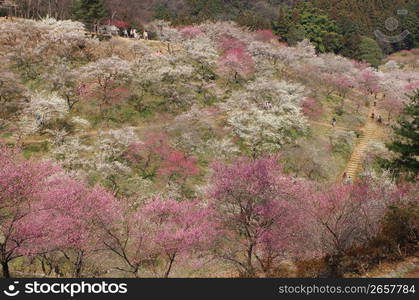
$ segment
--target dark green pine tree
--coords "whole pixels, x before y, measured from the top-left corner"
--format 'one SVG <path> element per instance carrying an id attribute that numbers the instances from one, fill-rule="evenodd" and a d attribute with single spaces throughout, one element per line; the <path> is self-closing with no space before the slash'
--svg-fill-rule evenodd
<path id="1" fill-rule="evenodd" d="M 278 35 L 282 38 L 284 39 L 287 34 L 289 30 L 290 23 L 287 17 L 289 14 L 287 7 L 285 7 L 281 6 L 278 10 L 278 16 L 276 20 L 274 21 L 272 26 L 273 28 L 274 33 Z"/>
<path id="2" fill-rule="evenodd" d="M 364 61 L 370 63 L 372 66 L 377 67 L 381 64 L 384 57 L 384 54 L 380 46 L 376 40 L 370 38 L 365 36 L 361 36 L 359 48 L 359 53 L 357 57 L 358 60 Z"/>
<path id="3" fill-rule="evenodd" d="M 75 5 L 73 16 L 74 19 L 81 21 L 94 30 L 95 28 L 105 16 L 106 16 L 107 12 L 105 8 L 103 0 L 78 0 Z"/>
<path id="4" fill-rule="evenodd" d="M 411 98 L 411 102 L 406 106 L 403 112 L 402 117 L 399 122 L 399 126 L 394 127 L 394 132 L 396 136 L 395 141 L 387 145 L 388 149 L 395 154 L 395 158 L 391 160 L 381 160 L 382 164 L 385 168 L 390 170 L 395 176 L 407 179 L 408 180 L 416 180 L 419 172 L 419 90 L 417 90 Z"/>

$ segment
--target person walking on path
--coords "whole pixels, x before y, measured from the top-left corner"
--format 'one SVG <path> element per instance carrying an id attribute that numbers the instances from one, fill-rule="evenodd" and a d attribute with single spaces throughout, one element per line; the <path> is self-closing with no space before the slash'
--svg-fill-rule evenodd
<path id="1" fill-rule="evenodd" d="M 332 120 L 332 126 L 335 127 L 336 125 L 336 121 L 337 123 L 336 117 L 333 117 Z"/>
<path id="2" fill-rule="evenodd" d="M 148 32 L 144 30 L 143 35 L 144 40 L 148 40 Z"/>

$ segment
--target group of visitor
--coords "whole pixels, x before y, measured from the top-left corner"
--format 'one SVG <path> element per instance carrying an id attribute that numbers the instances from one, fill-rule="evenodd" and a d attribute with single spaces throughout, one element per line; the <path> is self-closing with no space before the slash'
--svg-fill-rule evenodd
<path id="1" fill-rule="evenodd" d="M 135 28 L 130 28 L 132 29 L 123 29 L 123 37 L 127 38 L 140 39 L 148 40 L 149 39 L 148 32 L 144 30 L 142 34 L 138 32 L 137 31 Z"/>

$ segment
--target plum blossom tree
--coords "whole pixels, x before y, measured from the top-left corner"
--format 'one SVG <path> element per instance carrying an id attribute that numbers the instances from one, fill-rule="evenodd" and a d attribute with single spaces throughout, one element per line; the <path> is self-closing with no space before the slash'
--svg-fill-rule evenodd
<path id="1" fill-rule="evenodd" d="M 350 184 L 336 184 L 326 191 L 319 193 L 315 198 L 311 205 L 306 207 L 310 212 L 316 221 L 319 233 L 323 251 L 330 255 L 329 264 L 331 271 L 334 276 L 341 276 L 339 266 L 343 255 L 348 248 L 368 242 L 373 237 L 377 234 L 380 228 L 380 222 L 385 213 L 390 198 L 388 190 L 375 188 L 369 181 Z"/>
<path id="2" fill-rule="evenodd" d="M 185 49 L 192 58 L 198 61 L 202 65 L 208 65 L 212 66 L 216 61 L 218 57 L 218 53 L 214 42 L 209 38 L 203 34 L 199 34 L 188 39 L 182 42 L 182 44 Z"/>
<path id="3" fill-rule="evenodd" d="M 167 176 L 169 181 L 173 181 L 174 180 L 178 181 L 185 182 L 188 177 L 198 175 L 199 171 L 197 167 L 197 163 L 195 158 L 186 156 L 186 154 L 178 150 L 172 149 L 167 153 L 166 153 L 160 168 L 158 171 L 159 175 L 163 176 Z"/>
<path id="4" fill-rule="evenodd" d="M 230 78 L 233 77 L 236 81 L 240 75 L 243 78 L 248 78 L 254 71 L 254 62 L 252 56 L 248 52 L 244 43 L 238 40 L 234 39 L 225 38 L 220 42 L 220 47 L 222 54 L 218 61 L 218 66 L 220 73 Z"/>
<path id="5" fill-rule="evenodd" d="M 40 201 L 39 195 L 46 187 L 48 178 L 58 173 L 59 169 L 48 162 L 38 162 L 30 160 L 25 160 L 20 157 L 19 150 L 0 145 L 0 236 L 0 260 L 3 270 L 3 276 L 7 278 L 11 275 L 9 269 L 9 263 L 19 257 L 26 255 L 34 255 L 39 253 L 45 251 L 45 242 L 47 239 L 46 233 L 43 229 L 43 223 L 34 217 L 36 210 L 36 204 Z"/>
<path id="6" fill-rule="evenodd" d="M 170 22 L 165 21 L 161 20 L 156 20 L 148 24 L 146 28 L 153 32 L 157 33 L 157 38 L 162 41 L 173 42 L 178 42 L 181 38 L 181 32 L 180 32 L 175 28 L 170 26 Z"/>
<path id="7" fill-rule="evenodd" d="M 383 72 L 379 74 L 379 89 L 383 92 L 384 96 L 384 101 L 380 101 L 384 109 L 386 109 L 389 114 L 389 118 L 393 117 L 400 113 L 403 106 L 408 97 L 406 96 L 411 93 L 416 86 L 419 81 L 419 76 L 418 72 L 397 70 L 387 72 Z"/>
<path id="8" fill-rule="evenodd" d="M 3 47 L 0 51 L 9 52 L 8 56 L 13 64 L 21 73 L 24 78 L 29 79 L 35 79 L 39 74 L 39 67 L 48 64 L 52 58 L 57 57 L 71 61 L 73 61 L 78 58 L 82 58 L 90 53 L 85 50 L 96 44 L 96 40 L 87 38 L 84 33 L 84 25 L 78 22 L 68 21 L 58 21 L 52 18 L 48 18 L 40 21 L 36 21 L 24 19 L 19 19 L 9 22 L 0 24 L 1 43 Z"/>
<path id="9" fill-rule="evenodd" d="M 39 74 L 36 67 L 42 60 L 43 56 L 39 55 L 39 49 L 37 45 L 42 42 L 42 33 L 34 21 L 28 20 L 20 20 L 9 23 L 10 22 L 2 22 L 0 25 L 0 36 L 1 34 L 0 42 L 2 46 L 0 51 L 3 57 L 8 57 L 13 66 L 20 71 L 23 78 L 28 79 L 34 78 Z"/>
<path id="10" fill-rule="evenodd" d="M 359 85 L 360 89 L 367 93 L 372 94 L 377 94 L 379 91 L 379 76 L 370 68 L 368 68 L 359 73 L 359 75 L 357 79 L 358 87 Z"/>
<path id="11" fill-rule="evenodd" d="M 28 92 L 24 86 L 20 83 L 20 79 L 12 72 L 8 71 L 4 69 L 0 69 L 0 119 L 8 119 L 16 115 L 26 108 L 27 104 L 28 96 Z"/>
<path id="12" fill-rule="evenodd" d="M 332 75 L 325 75 L 324 78 L 325 82 L 328 84 L 329 88 L 327 94 L 329 95 L 333 93 L 334 92 L 338 92 L 339 96 L 340 96 L 344 99 L 349 91 L 349 90 L 355 86 L 355 83 L 349 78 L 343 75 L 340 75 L 334 74 Z"/>
<path id="13" fill-rule="evenodd" d="M 214 224 L 211 220 L 212 211 L 209 207 L 204 207 L 196 202 L 180 201 L 159 198 L 155 198 L 147 203 L 139 206 L 136 211 L 127 213 L 122 224 L 116 224 L 114 228 L 108 229 L 108 239 L 105 243 L 108 249 L 122 260 L 125 266 L 118 269 L 138 277 L 147 272 L 159 277 L 169 277 L 177 260 L 195 253 L 203 254 L 210 249 L 216 233 Z"/>
<path id="14" fill-rule="evenodd" d="M 125 155 L 126 159 L 133 164 L 143 178 L 153 178 L 157 175 L 161 160 L 169 151 L 170 147 L 166 142 L 167 138 L 166 134 L 160 133 L 150 133 L 145 136 L 145 142 L 141 143 L 131 143 L 126 150 Z"/>
<path id="15" fill-rule="evenodd" d="M 80 79 L 83 84 L 91 87 L 98 100 L 101 113 L 103 109 L 108 106 L 117 98 L 115 93 L 116 89 L 131 81 L 133 75 L 130 63 L 117 57 L 111 57 L 98 60 L 80 68 L 78 71 L 81 75 Z"/>
<path id="16" fill-rule="evenodd" d="M 76 57 L 77 53 L 84 48 L 85 48 L 88 43 L 92 43 L 92 40 L 88 40 L 85 34 L 85 27 L 82 23 L 69 20 L 58 21 L 57 19 L 47 17 L 36 23 L 36 26 L 44 33 L 43 38 L 43 42 L 39 46 L 45 54 L 50 54 L 71 60 L 72 58 Z"/>
<path id="17" fill-rule="evenodd" d="M 304 97 L 304 90 L 302 86 L 293 84 L 283 81 L 270 80 L 263 78 L 259 78 L 245 86 L 245 90 L 234 92 L 224 107 L 228 112 L 228 123 L 233 129 L 234 133 L 238 135 L 244 142 L 254 157 L 259 156 L 264 153 L 275 152 L 281 149 L 283 145 L 290 143 L 300 134 L 304 133 L 307 126 L 306 120 L 302 113 L 300 103 Z"/>
<path id="18" fill-rule="evenodd" d="M 387 113 L 387 119 L 389 123 L 394 117 L 395 117 L 401 113 L 404 107 L 405 103 L 404 99 L 394 98 L 390 96 L 386 96 L 378 103 L 378 107 L 384 109 Z"/>
<path id="19" fill-rule="evenodd" d="M 175 107 L 184 106 L 196 100 L 193 93 L 196 88 L 192 83 L 197 79 L 195 69 L 190 59 L 183 53 L 170 56 L 164 54 L 154 55 L 145 55 L 135 66 L 136 70 L 135 77 L 133 86 L 139 89 L 138 94 L 139 106 L 142 107 L 145 92 L 167 99 L 167 103 Z M 195 53 L 197 59 L 201 59 L 200 53 Z"/>
<path id="20" fill-rule="evenodd" d="M 60 96 L 66 100 L 69 112 L 71 111 L 76 104 L 82 99 L 86 92 L 84 85 L 78 85 L 78 80 L 80 75 L 76 71 L 72 69 L 69 63 L 64 60 L 60 59 L 59 62 L 53 60 L 50 66 L 50 71 L 45 73 L 41 76 L 46 84 L 48 89 L 56 93 Z"/>
<path id="21" fill-rule="evenodd" d="M 186 26 L 178 29 L 182 36 L 182 37 L 187 39 L 194 38 L 199 35 L 203 34 L 203 32 L 199 27 L 195 26 Z"/>
<path id="22" fill-rule="evenodd" d="M 229 166 L 218 163 L 213 164 L 214 172 L 208 194 L 217 213 L 217 219 L 220 224 L 221 231 L 220 236 L 224 246 L 217 249 L 218 256 L 235 265 L 242 275 L 255 276 L 258 270 L 268 273 L 278 259 L 291 256 L 291 252 L 297 253 L 306 233 L 304 229 L 305 219 L 304 212 L 297 207 L 307 191 L 305 184 L 291 177 L 284 175 L 276 166 L 276 159 L 272 158 L 253 160 L 241 158 Z"/>
<path id="23" fill-rule="evenodd" d="M 116 196 L 127 196 L 128 190 L 126 184 L 132 181 L 137 181 L 130 177 L 132 171 L 128 164 L 123 157 L 124 152 L 130 144 L 138 141 L 138 138 L 133 127 L 125 127 L 124 129 L 108 130 L 98 132 L 98 140 L 88 144 L 79 137 L 69 136 L 65 137 L 62 142 L 57 144 L 54 140 L 51 141 L 53 146 L 51 150 L 51 155 L 60 162 L 64 168 L 78 178 L 94 178 L 110 190 Z"/>
<path id="24" fill-rule="evenodd" d="M 27 132 L 44 130 L 44 129 L 49 127 L 52 123 L 58 120 L 63 120 L 67 116 L 69 112 L 66 100 L 62 98 L 56 93 L 49 94 L 45 92 L 40 92 L 32 95 L 30 101 L 26 110 L 24 112 L 28 113 L 21 118 L 20 122 Z"/>
<path id="25" fill-rule="evenodd" d="M 48 182 L 48 188 L 40 194 L 43 200 L 40 204 L 40 212 L 36 217 L 44 219 L 44 232 L 48 232 L 49 240 L 48 249 L 54 250 L 60 252 L 72 267 L 72 276 L 77 278 L 81 277 L 86 266 L 86 261 L 89 256 L 103 249 L 104 235 L 102 229 L 106 224 L 114 222 L 119 218 L 116 199 L 104 189 L 99 187 L 93 188 L 88 187 L 81 182 L 65 176 L 61 176 L 53 179 Z"/>
<path id="26" fill-rule="evenodd" d="M 322 115 L 323 111 L 321 103 L 316 99 L 312 97 L 306 97 L 302 102 L 302 109 L 305 116 L 315 119 L 320 117 Z"/>
<path id="27" fill-rule="evenodd" d="M 310 40 L 306 39 L 304 39 L 304 40 L 298 43 L 296 47 L 299 53 L 300 58 L 311 58 L 315 57 L 316 53 L 316 49 L 314 45 L 312 44 L 311 44 Z"/>
<path id="28" fill-rule="evenodd" d="M 169 182 L 174 181 L 183 184 L 191 176 L 196 176 L 199 172 L 196 161 L 193 157 L 189 157 L 183 152 L 174 148 L 169 144 L 167 142 L 168 138 L 165 134 L 159 133 L 150 133 L 145 136 L 145 142 L 139 143 L 134 143 L 130 144 L 125 154 L 125 156 L 133 165 L 143 178 L 147 178 L 152 179 L 156 177 L 161 177 L 166 178 Z"/>
<path id="29" fill-rule="evenodd" d="M 198 202 L 194 202 L 156 199 L 143 206 L 140 212 L 139 218 L 145 219 L 149 225 L 153 235 L 153 251 L 164 261 L 163 268 L 164 272 L 163 277 L 168 278 L 175 262 L 179 257 L 186 256 L 199 252 L 204 253 L 210 249 L 216 234 L 214 223 L 211 219 L 212 215 L 212 210 L 207 207 L 202 207 Z"/>

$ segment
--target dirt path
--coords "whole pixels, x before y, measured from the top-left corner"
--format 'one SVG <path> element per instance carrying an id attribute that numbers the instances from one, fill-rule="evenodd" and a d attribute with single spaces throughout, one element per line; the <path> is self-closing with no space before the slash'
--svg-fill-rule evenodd
<path id="1" fill-rule="evenodd" d="M 322 122 L 312 121 L 311 119 L 310 123 L 317 125 L 318 125 L 331 128 L 336 129 L 344 130 L 346 131 L 353 130 L 355 129 L 351 129 L 346 127 L 338 126 L 334 126 L 330 124 Z"/>
<path id="2" fill-rule="evenodd" d="M 113 38 L 124 41 L 127 43 L 141 42 L 145 44 L 151 48 L 153 48 L 157 50 L 160 50 L 162 54 L 170 53 L 179 51 L 183 49 L 179 44 L 170 43 L 157 40 L 149 40 L 139 39 L 127 38 L 119 36 L 118 36 L 113 37 Z"/>

